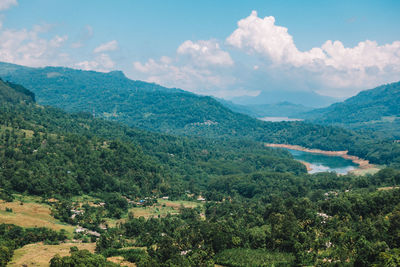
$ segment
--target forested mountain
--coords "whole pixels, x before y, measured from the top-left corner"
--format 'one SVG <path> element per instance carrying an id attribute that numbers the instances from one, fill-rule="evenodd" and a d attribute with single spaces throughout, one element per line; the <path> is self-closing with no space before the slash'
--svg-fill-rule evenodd
<path id="1" fill-rule="evenodd" d="M 373 89 L 363 91 L 355 96 L 348 99 L 343 102 L 334 104 L 326 108 L 314 110 L 304 114 L 306 118 L 314 122 L 328 124 L 332 124 L 354 129 L 367 129 L 380 132 L 390 137 L 391 136 L 397 139 L 400 139 L 400 82 L 380 86 Z"/>
<path id="2" fill-rule="evenodd" d="M 7 80 L 21 84 L 36 94 L 37 100 L 39 104 L 56 106 L 68 111 L 76 112 L 81 111 L 94 113 L 96 117 L 100 117 L 123 122 L 128 125 L 150 130 L 182 135 L 197 135 L 211 137 L 245 137 L 263 141 L 268 141 L 264 136 L 276 133 L 279 128 L 309 128 L 305 125 L 274 125 L 259 121 L 248 116 L 233 112 L 211 97 L 199 96 L 182 90 L 165 88 L 158 85 L 137 81 L 133 81 L 125 77 L 122 72 L 101 73 L 90 71 L 83 71 L 66 68 L 47 67 L 43 68 L 31 68 L 3 63 L 0 66 L 0 74 Z"/>
<path id="3" fill-rule="evenodd" d="M 70 114 L 58 109 L 40 106 L 35 103 L 33 94 L 22 87 L 0 81 L 0 127 L 1 145 L 4 149 L 0 155 L 2 164 L 0 172 L 0 187 L 21 192 L 39 195 L 64 195 L 97 192 L 118 192 L 132 197 L 145 195 L 156 190 L 161 194 L 180 195 L 186 190 L 197 192 L 204 190 L 211 177 L 248 173 L 263 170 L 300 173 L 305 171 L 304 166 L 293 160 L 287 152 L 265 148 L 262 144 L 249 141 L 222 140 L 216 141 L 197 138 L 176 137 L 130 128 L 116 123 L 93 118 L 88 113 Z"/>
<path id="4" fill-rule="evenodd" d="M 377 140 L 335 127 L 321 126 L 300 122 L 288 122 L 276 123 L 259 121 L 246 115 L 233 112 L 211 97 L 200 96 L 177 89 L 169 89 L 153 84 L 129 80 L 120 72 L 103 73 L 52 67 L 40 68 L 29 68 L 12 64 L 2 63 L 0 67 L 0 74 L 4 75 L 4 79 L 20 83 L 34 92 L 39 104 L 54 105 L 62 108 L 68 111 L 94 113 L 95 117 L 100 117 L 123 122 L 128 125 L 150 130 L 174 134 L 218 138 L 230 138 L 245 139 L 261 142 L 294 144 L 312 148 L 317 148 L 327 150 L 349 150 L 349 153 L 370 160 L 375 163 L 386 164 L 393 163 L 397 156 L 398 147 L 390 142 Z M 384 157 L 377 157 L 383 153 Z"/>

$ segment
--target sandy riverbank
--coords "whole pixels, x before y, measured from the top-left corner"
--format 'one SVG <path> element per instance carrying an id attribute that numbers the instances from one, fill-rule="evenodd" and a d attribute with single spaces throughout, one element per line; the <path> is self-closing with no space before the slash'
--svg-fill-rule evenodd
<path id="1" fill-rule="evenodd" d="M 356 164 L 360 166 L 357 169 L 367 170 L 365 169 L 377 169 L 376 165 L 370 164 L 368 160 L 362 159 L 356 156 L 348 155 L 348 151 L 328 151 L 317 149 L 310 149 L 302 147 L 297 145 L 279 144 L 264 144 L 268 147 L 284 148 L 289 149 L 302 151 L 312 153 L 321 154 L 331 156 L 339 156 L 343 158 L 351 160 L 351 161 Z M 306 163 L 302 161 L 302 163 L 306 165 L 308 172 L 310 169 L 310 164 Z"/>

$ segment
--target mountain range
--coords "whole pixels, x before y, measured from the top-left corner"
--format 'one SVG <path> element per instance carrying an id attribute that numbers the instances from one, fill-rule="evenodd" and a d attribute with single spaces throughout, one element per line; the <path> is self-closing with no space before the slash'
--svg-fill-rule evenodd
<path id="1" fill-rule="evenodd" d="M 336 102 L 341 99 L 321 95 L 316 93 L 312 91 L 301 91 L 291 90 L 279 89 L 271 91 L 263 91 L 256 96 L 247 96 L 235 97 L 230 100 L 236 104 L 250 106 L 257 106 L 269 104 L 275 104 L 284 102 L 288 102 L 297 105 L 303 105 L 308 107 L 315 108 L 325 107 Z"/>
<path id="2" fill-rule="evenodd" d="M 223 139 L 230 138 L 245 139 L 260 142 L 294 144 L 311 148 L 316 148 L 326 150 L 348 150 L 351 154 L 370 159 L 375 162 L 385 163 L 390 162 L 392 158 L 379 158 L 375 157 L 377 150 L 385 150 L 390 148 L 389 144 L 382 145 L 378 148 L 372 144 L 382 141 L 372 139 L 366 135 L 361 135 L 338 127 L 324 126 L 301 122 L 283 122 L 275 123 L 261 121 L 246 115 L 234 112 L 211 97 L 198 95 L 175 88 L 169 89 L 156 84 L 130 80 L 124 76 L 122 72 L 103 73 L 91 71 L 85 71 L 59 67 L 32 68 L 4 63 L 0 65 L 0 74 L 6 80 L 20 84 L 34 93 L 39 104 L 55 106 L 70 112 L 84 112 L 89 116 L 121 122 L 127 125 L 151 131 L 171 134 Z"/>

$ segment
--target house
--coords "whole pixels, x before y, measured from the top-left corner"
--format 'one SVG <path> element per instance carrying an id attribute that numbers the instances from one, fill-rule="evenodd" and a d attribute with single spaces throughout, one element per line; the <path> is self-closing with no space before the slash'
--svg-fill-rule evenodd
<path id="1" fill-rule="evenodd" d="M 206 199 L 201 196 L 200 195 L 197 199 L 197 201 L 206 201 Z"/>

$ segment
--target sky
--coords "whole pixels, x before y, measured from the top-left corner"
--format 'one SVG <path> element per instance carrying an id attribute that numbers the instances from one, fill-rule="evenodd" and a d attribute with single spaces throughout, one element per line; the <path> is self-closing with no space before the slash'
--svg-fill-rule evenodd
<path id="1" fill-rule="evenodd" d="M 175 87 L 201 94 L 227 98 L 246 95 L 254 96 L 263 91 L 313 91 L 323 95 L 338 97 L 349 97 L 365 89 L 400 80 L 400 1 L 394 0 L 368 1 L 331 0 L 321 1 L 264 1 L 206 0 L 198 1 L 176 0 L 115 0 L 111 1 L 101 0 L 0 0 L 0 61 L 35 67 L 62 66 L 85 70 L 106 71 L 121 70 L 131 79 L 153 82 L 169 87 Z"/>

